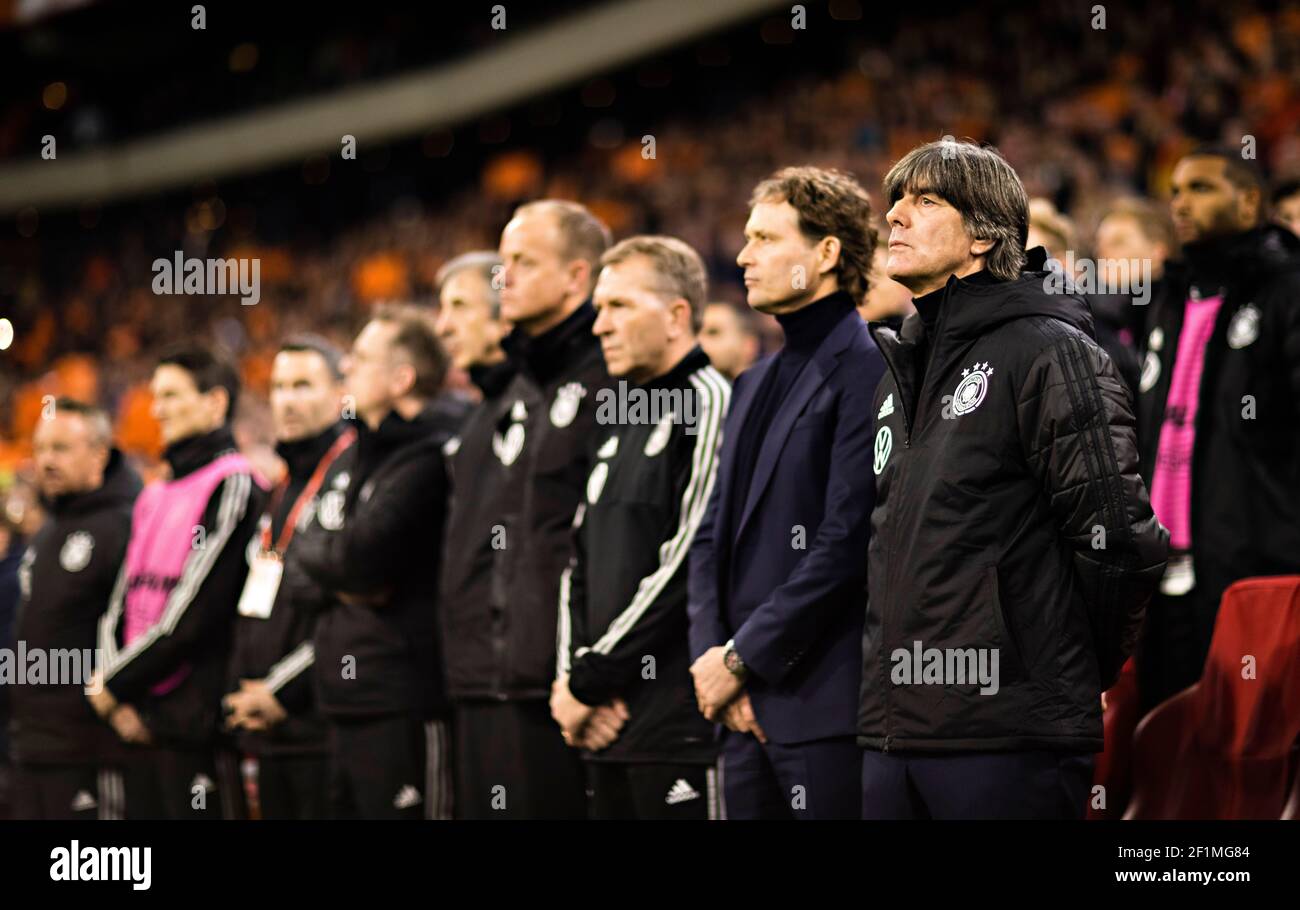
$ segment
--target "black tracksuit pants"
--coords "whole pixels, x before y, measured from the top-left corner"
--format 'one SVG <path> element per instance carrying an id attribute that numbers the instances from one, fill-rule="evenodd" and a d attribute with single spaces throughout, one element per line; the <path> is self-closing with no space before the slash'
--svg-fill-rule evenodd
<path id="1" fill-rule="evenodd" d="M 583 763 L 578 752 L 565 743 L 545 699 L 509 701 L 462 702 L 457 706 L 454 721 L 456 801 L 456 817 L 468 819 L 584 819 L 587 814 Z"/>

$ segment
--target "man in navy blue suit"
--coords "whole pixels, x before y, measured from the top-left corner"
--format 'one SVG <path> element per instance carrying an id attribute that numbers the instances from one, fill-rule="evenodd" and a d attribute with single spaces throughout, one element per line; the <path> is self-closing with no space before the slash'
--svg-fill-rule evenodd
<path id="1" fill-rule="evenodd" d="M 834 171 L 802 167 L 781 170 L 755 188 L 738 263 L 744 270 L 749 306 L 777 317 L 785 332 L 786 346 L 737 378 L 726 426 L 718 478 L 690 555 L 689 607 L 692 674 L 701 712 L 724 726 L 720 766 L 725 808 L 729 818 L 859 818 L 861 752 L 855 741 L 865 599 L 866 554 L 874 493 L 872 400 L 884 363 L 855 308 L 864 299 L 876 238 L 870 197 L 851 176 Z"/>

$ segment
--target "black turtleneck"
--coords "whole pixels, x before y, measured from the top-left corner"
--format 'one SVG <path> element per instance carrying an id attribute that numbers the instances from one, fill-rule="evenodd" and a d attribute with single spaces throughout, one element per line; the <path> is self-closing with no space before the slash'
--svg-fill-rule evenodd
<path id="1" fill-rule="evenodd" d="M 344 429 L 343 422 L 336 422 L 317 435 L 294 441 L 276 443 L 275 452 L 285 463 L 287 468 L 286 487 L 279 499 L 272 515 L 272 540 L 277 539 L 290 510 L 323 457 Z"/>
<path id="2" fill-rule="evenodd" d="M 855 311 L 854 301 L 846 292 L 839 291 L 813 302 L 799 310 L 776 316 L 785 333 L 785 344 L 775 357 L 754 397 L 737 440 L 737 476 L 735 489 L 739 494 L 732 499 L 732 529 L 738 530 L 761 447 L 772 421 L 789 391 L 819 346 L 844 317 Z"/>
<path id="3" fill-rule="evenodd" d="M 163 457 L 170 465 L 173 479 L 179 479 L 208 464 L 226 452 L 237 451 L 237 447 L 229 424 L 225 424 L 217 429 L 185 438 L 170 445 L 163 451 Z"/>

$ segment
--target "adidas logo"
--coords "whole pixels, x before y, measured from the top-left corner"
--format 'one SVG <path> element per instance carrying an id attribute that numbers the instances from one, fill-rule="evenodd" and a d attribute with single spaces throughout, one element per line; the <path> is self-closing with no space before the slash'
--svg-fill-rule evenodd
<path id="1" fill-rule="evenodd" d="M 76 793 L 71 804 L 71 811 L 76 812 L 81 812 L 95 809 L 99 806 L 96 798 L 86 790 L 81 790 Z"/>
<path id="2" fill-rule="evenodd" d="M 413 786 L 408 784 L 402 787 L 396 796 L 393 802 L 393 806 L 397 809 L 406 809 L 418 805 L 422 802 L 422 797 L 419 791 Z"/>
<path id="3" fill-rule="evenodd" d="M 877 419 L 881 419 L 894 413 L 894 406 L 893 395 L 891 391 L 887 396 L 878 412 Z"/>
<path id="4" fill-rule="evenodd" d="M 672 786 L 664 802 L 668 805 L 674 805 L 694 799 L 699 798 L 700 794 L 689 783 L 683 779 L 679 778 Z"/>
<path id="5" fill-rule="evenodd" d="M 216 787 L 212 779 L 203 773 L 198 773 L 192 781 L 190 787 L 191 792 L 198 790 L 206 792 L 211 791 L 215 791 Z"/>

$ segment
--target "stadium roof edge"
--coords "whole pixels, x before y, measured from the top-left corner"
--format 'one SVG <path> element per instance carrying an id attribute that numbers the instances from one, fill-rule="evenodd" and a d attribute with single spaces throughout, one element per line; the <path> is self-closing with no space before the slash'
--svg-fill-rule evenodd
<path id="1" fill-rule="evenodd" d="M 338 151 L 343 135 L 355 135 L 358 145 L 395 139 L 454 123 L 561 87 L 614 66 L 703 35 L 785 3 L 775 0 L 619 0 L 502 41 L 500 46 L 457 61 L 368 85 L 266 108 L 128 142 L 113 148 L 7 165 L 0 173 L 0 213 L 10 213 L 27 206 L 66 207 L 164 190 L 197 178 L 226 176 L 260 170 L 314 154 Z"/>

